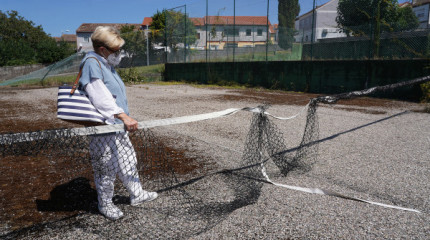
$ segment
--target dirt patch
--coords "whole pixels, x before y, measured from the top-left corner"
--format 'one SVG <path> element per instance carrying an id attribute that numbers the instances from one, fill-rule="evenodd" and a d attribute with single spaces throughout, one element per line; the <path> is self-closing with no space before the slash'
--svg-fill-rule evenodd
<path id="1" fill-rule="evenodd" d="M 21 153 L 32 156 L 23 156 L 18 153 L 2 157 L 0 168 L 0 190 L 1 194 L 0 203 L 2 210 L 0 214 L 0 222 L 6 223 L 11 230 L 15 230 L 46 222 L 54 221 L 85 212 L 97 212 L 96 203 L 96 193 L 93 180 L 93 173 L 89 158 L 85 153 L 81 156 L 71 155 L 57 155 L 55 149 L 43 149 L 38 155 L 31 154 L 32 150 L 24 151 L 32 148 L 31 144 L 23 143 L 24 145 L 14 149 L 24 149 Z M 131 135 L 131 139 L 137 153 L 138 163 L 142 181 L 163 178 L 174 180 L 172 174 L 181 175 L 188 175 L 196 173 L 203 174 L 209 168 L 199 158 L 188 156 L 189 150 L 172 148 L 167 145 L 173 139 L 162 139 L 155 137 L 145 138 L 145 145 L 141 137 Z M 80 139 L 74 139 L 75 144 Z M 56 139 L 52 141 L 63 141 Z"/>
<path id="2" fill-rule="evenodd" d="M 36 157 L 20 156 L 7 156 L 2 158 L 0 168 L 0 175 L 2 176 L 0 180 L 1 193 L 0 204 L 2 208 L 0 215 L 0 222 L 6 223 L 11 230 L 14 230 L 33 225 L 39 223 L 56 220 L 79 213 L 83 206 L 82 201 L 76 202 L 76 207 L 71 207 L 67 205 L 62 205 L 58 198 L 50 203 L 55 203 L 59 206 L 50 205 L 49 208 L 43 207 L 43 201 L 49 200 L 56 187 L 71 181 L 79 176 L 89 179 L 92 179 L 92 173 L 88 164 L 71 161 L 64 161 L 56 165 L 52 159 L 40 156 Z M 83 198 L 81 200 L 85 201 L 89 198 Z M 66 191 L 62 195 L 67 196 Z M 68 168 L 68 172 L 63 170 Z M 65 196 L 61 199 L 65 200 Z"/>
<path id="3" fill-rule="evenodd" d="M 49 102 L 50 103 L 45 102 L 39 105 L 40 106 L 44 105 L 45 109 L 40 108 L 36 105 L 20 102 L 14 101 L 0 100 L 0 117 L 1 115 L 0 124 L 0 133 L 20 132 L 24 132 L 41 130 L 72 127 L 76 127 L 79 125 L 67 123 L 63 121 L 57 120 L 47 120 L 46 117 L 49 113 L 56 113 L 56 105 Z"/>
<path id="4" fill-rule="evenodd" d="M 319 96 L 315 94 L 306 94 L 296 93 L 277 91 L 259 90 L 249 89 L 244 89 L 242 90 L 230 90 L 227 94 L 215 96 L 214 99 L 222 101 L 242 101 L 255 103 L 260 104 L 269 104 L 273 105 L 277 104 L 300 105 L 306 105 L 309 100 L 313 98 Z"/>
<path id="5" fill-rule="evenodd" d="M 369 114 L 374 114 L 376 115 L 381 114 L 385 114 L 388 112 L 384 111 L 375 110 L 367 109 L 353 108 L 339 107 L 335 107 L 332 109 L 344 110 L 342 111 L 359 112 Z"/>
<path id="6" fill-rule="evenodd" d="M 33 147 L 31 143 L 24 143 L 20 148 L 24 150 L 11 155 L 0 155 L 0 196 L 0 222 L 9 230 L 16 230 L 47 222 L 55 221 L 84 212 L 97 212 L 97 196 L 94 185 L 92 168 L 88 158 L 72 159 L 68 156 L 59 156 L 54 154 L 48 149 L 42 150 L 39 154 L 27 156 Z M 155 178 L 174 173 L 180 175 L 187 175 L 195 172 L 204 173 L 208 168 L 198 158 L 189 156 L 190 149 L 181 149 L 169 147 L 176 139 L 163 139 L 153 136 L 143 144 L 142 138 L 131 135 L 131 139 L 138 155 L 139 166 L 143 166 L 141 174 L 147 179 Z M 74 127 L 80 127 L 79 125 L 65 122 L 56 119 L 50 120 L 45 118 L 46 112 L 55 113 L 56 109 L 55 104 L 49 103 L 34 105 L 16 101 L 0 100 L 1 107 L 0 112 L 0 133 L 32 132 L 41 130 Z M 45 108 L 43 112 L 41 105 Z M 15 95 L 16 93 L 8 92 Z"/>
<path id="7" fill-rule="evenodd" d="M 300 105 L 298 106 L 306 105 L 310 99 L 320 96 L 322 96 L 317 94 L 288 92 L 279 91 L 247 89 L 229 90 L 227 94 L 215 96 L 213 99 L 223 101 L 242 101 L 260 104 L 267 104 L 276 105 L 280 104 L 293 105 Z M 389 99 L 385 99 L 366 97 L 362 97 L 346 100 L 340 100 L 335 104 L 356 107 L 370 108 L 374 107 L 381 108 L 393 108 L 404 107 L 405 105 L 409 105 L 418 111 L 424 107 L 416 103 L 406 103 L 406 102 Z M 358 111 L 371 114 L 384 114 L 384 111 L 365 110 L 361 110 L 357 108 L 337 108 L 339 109 L 349 111 Z"/>

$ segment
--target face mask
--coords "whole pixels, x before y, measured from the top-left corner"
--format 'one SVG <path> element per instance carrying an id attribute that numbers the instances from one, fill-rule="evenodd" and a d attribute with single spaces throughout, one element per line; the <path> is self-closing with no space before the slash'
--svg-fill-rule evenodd
<path id="1" fill-rule="evenodd" d="M 115 55 L 117 54 L 110 54 L 107 59 L 108 64 L 115 67 L 116 66 L 118 66 L 121 61 L 122 57 L 121 54 Z"/>

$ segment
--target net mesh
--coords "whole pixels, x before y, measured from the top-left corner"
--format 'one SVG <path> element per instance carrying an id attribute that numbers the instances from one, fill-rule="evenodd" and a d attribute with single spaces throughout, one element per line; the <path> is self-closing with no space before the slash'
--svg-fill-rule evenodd
<path id="1" fill-rule="evenodd" d="M 64 59 L 46 67 L 36 71 L 4 81 L 0 82 L 0 86 L 18 85 L 23 83 L 28 84 L 33 84 L 39 82 L 43 84 L 43 81 L 55 77 L 59 79 L 59 83 L 68 83 L 73 82 L 74 77 L 75 78 L 79 68 L 79 66 L 83 57 L 83 53 L 76 53 Z"/>
<path id="2" fill-rule="evenodd" d="M 207 231 L 224 219 L 235 210 L 256 203 L 260 196 L 263 184 L 267 181 L 266 167 L 274 165 L 270 173 L 285 176 L 294 171 L 300 173 L 309 171 L 317 160 L 319 140 L 318 103 L 333 103 L 341 99 L 349 99 L 374 93 L 429 81 L 429 76 L 407 82 L 332 96 L 312 99 L 307 107 L 306 123 L 301 141 L 296 148 L 288 148 L 285 143 L 285 137 L 280 129 L 266 113 L 267 105 L 257 107 L 253 114 L 241 157 L 235 168 L 223 169 L 215 169 L 202 173 L 197 173 L 189 170 L 198 168 L 198 164 L 188 159 L 182 160 L 173 154 L 161 138 L 150 129 L 141 129 L 132 133 L 124 132 L 97 134 L 96 128 L 86 128 L 85 134 L 74 129 L 58 129 L 0 135 L 0 149 L 3 167 L 12 166 L 18 162 L 30 162 L 43 162 L 44 169 L 37 169 L 32 176 L 6 175 L 2 181 L 25 186 L 36 179 L 44 181 L 52 190 L 47 200 L 36 200 L 38 210 L 47 212 L 54 211 L 78 211 L 78 215 L 55 221 L 48 218 L 44 224 L 35 225 L 31 228 L 10 233 L 7 237 L 37 236 L 38 230 L 55 229 L 80 229 L 86 233 L 91 232 L 95 236 L 105 238 L 160 238 L 164 239 L 192 237 L 196 234 Z M 109 220 L 99 223 L 104 218 L 96 213 L 99 212 L 111 219 L 118 219 L 130 226 L 126 228 Z M 12 215 L 5 202 L 2 222 Z M 23 188 L 15 192 L 8 193 L 13 203 L 14 195 L 24 193 Z M 214 190 L 213 185 L 223 185 L 223 191 Z M 155 191 L 159 197 L 153 201 L 147 201 L 155 198 Z M 137 209 L 128 205 L 138 205 Z"/>
<path id="3" fill-rule="evenodd" d="M 54 211 L 81 210 L 96 213 L 97 207 L 113 198 L 111 203 L 116 205 L 133 204 L 133 196 L 144 196 L 142 189 L 158 192 L 160 199 L 145 203 L 139 208 L 125 210 L 127 216 L 117 221 L 127 221 L 139 231 L 131 233 L 146 238 L 156 237 L 164 239 L 188 237 L 211 228 L 236 209 L 255 203 L 259 197 L 263 183 L 262 164 L 272 158 L 283 174 L 296 169 L 310 170 L 310 164 L 316 157 L 316 152 L 310 153 L 310 145 L 298 151 L 295 157 L 289 152 L 281 152 L 286 149 L 282 135 L 277 127 L 265 114 L 254 113 L 241 160 L 235 169 L 220 170 L 200 176 L 177 174 L 187 168 L 193 168 L 192 164 L 184 162 L 176 163 L 175 156 L 170 155 L 168 150 L 151 130 L 144 129 L 131 133 L 120 133 L 92 135 L 90 131 L 86 136 L 77 135 L 71 129 L 51 130 L 23 133 L 1 134 L 0 145 L 3 162 L 28 157 L 35 161 L 44 161 L 48 170 L 53 172 L 57 171 L 56 178 L 50 179 L 48 184 L 54 187 L 48 200 L 38 200 L 38 211 Z M 97 227 L 99 237 L 132 237 L 126 229 L 120 229 L 108 223 L 102 230 L 91 221 L 79 218 L 68 221 L 69 227 L 78 225 L 86 230 Z M 226 201 L 209 187 L 213 184 L 226 184 L 226 190 L 231 194 Z M 96 191 L 90 186 L 89 179 L 91 166 L 94 173 Z M 118 209 L 114 206 L 106 206 L 111 208 L 104 215 L 116 217 Z M 63 228 L 65 223 L 52 222 L 47 225 L 51 228 Z M 303 139 L 304 144 L 315 139 L 314 135 Z M 60 170 L 55 166 L 67 166 L 67 169 Z M 115 174 L 122 181 L 115 181 Z M 138 217 L 144 212 L 144 218 Z M 19 236 L 22 232 L 14 232 Z M 99 207 L 100 212 L 105 211 Z"/>

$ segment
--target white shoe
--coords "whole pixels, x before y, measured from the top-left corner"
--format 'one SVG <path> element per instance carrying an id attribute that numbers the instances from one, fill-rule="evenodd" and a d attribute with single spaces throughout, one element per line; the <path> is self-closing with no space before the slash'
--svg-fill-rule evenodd
<path id="1" fill-rule="evenodd" d="M 105 205 L 98 205 L 98 208 L 101 214 L 102 214 L 107 218 L 111 220 L 117 220 L 124 216 L 123 212 L 117 207 L 112 203 L 109 203 Z"/>
<path id="2" fill-rule="evenodd" d="M 142 194 L 138 197 L 133 198 L 132 196 L 130 199 L 130 205 L 133 206 L 137 206 L 145 202 L 151 201 L 157 198 L 158 196 L 159 195 L 155 192 L 151 192 L 143 191 L 143 194 Z"/>

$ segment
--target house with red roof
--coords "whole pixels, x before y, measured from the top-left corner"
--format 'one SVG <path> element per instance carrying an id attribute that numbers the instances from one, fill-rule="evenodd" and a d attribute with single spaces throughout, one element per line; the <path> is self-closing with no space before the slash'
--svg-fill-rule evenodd
<path id="1" fill-rule="evenodd" d="M 267 32 L 269 32 L 269 40 L 274 44 L 276 33 L 274 28 L 268 20 L 266 16 L 206 16 L 208 17 L 196 18 L 189 18 L 193 22 L 197 32 L 197 41 L 189 46 L 191 49 L 204 49 L 209 48 L 214 50 L 217 49 L 221 50 L 230 47 L 254 47 L 257 45 L 265 45 L 268 37 Z M 142 29 L 147 29 L 147 26 L 150 26 L 153 18 L 145 17 L 142 25 Z"/>
<path id="2" fill-rule="evenodd" d="M 236 47 L 240 48 L 245 47 L 254 47 L 257 45 L 265 45 L 268 40 L 274 43 L 276 33 L 272 24 L 268 21 L 267 16 L 209 16 L 202 18 L 191 18 L 195 25 L 197 32 L 196 48 L 222 49 L 232 47 Z M 207 46 L 206 43 L 206 38 L 207 40 Z"/>
<path id="3" fill-rule="evenodd" d="M 221 50 L 225 48 L 234 47 L 254 47 L 258 45 L 265 45 L 268 38 L 272 43 L 276 43 L 276 32 L 274 26 L 268 21 L 267 16 L 209 16 L 200 18 L 189 18 L 194 23 L 197 33 L 197 41 L 189 46 L 192 49 L 204 49 L 208 48 Z M 152 22 L 152 17 L 145 17 L 141 24 L 104 23 L 83 23 L 76 31 L 76 42 L 78 51 L 92 51 L 91 35 L 97 26 L 112 26 L 120 30 L 123 26 L 130 25 L 134 25 L 136 30 L 140 30 L 147 31 Z"/>
<path id="4" fill-rule="evenodd" d="M 75 34 L 62 34 L 61 37 L 54 37 L 55 41 L 57 42 L 64 41 L 71 44 L 75 45 L 76 43 L 76 39 L 77 39 Z"/>

